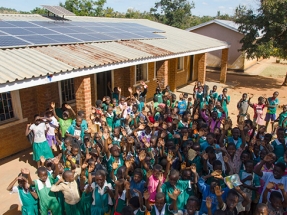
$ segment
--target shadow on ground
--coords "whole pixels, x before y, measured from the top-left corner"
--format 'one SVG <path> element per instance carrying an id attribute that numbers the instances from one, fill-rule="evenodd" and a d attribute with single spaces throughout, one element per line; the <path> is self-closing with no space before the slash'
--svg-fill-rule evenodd
<path id="1" fill-rule="evenodd" d="M 259 90 L 274 88 L 276 89 L 280 89 L 284 80 L 284 78 L 280 79 L 266 77 L 260 76 L 248 76 L 229 74 L 227 76 L 226 84 L 229 87 L 234 89 L 239 88 L 251 88 Z M 215 82 L 219 83 L 220 75 L 219 73 L 207 73 L 207 76 L 206 81 L 211 82 Z"/>
<path id="2" fill-rule="evenodd" d="M 0 160 L 0 166 L 4 165 L 4 164 L 8 163 L 13 160 L 18 159 L 19 162 L 29 163 L 29 165 L 34 166 L 36 166 L 36 162 L 34 160 L 33 162 L 32 155 L 33 157 L 32 152 L 32 148 L 29 148 L 29 149 L 22 151 L 8 157 L 4 158 Z"/>
<path id="3" fill-rule="evenodd" d="M 18 205 L 16 204 L 12 204 L 9 209 L 9 210 L 2 214 L 5 215 L 21 215 L 21 211 L 18 210 Z"/>

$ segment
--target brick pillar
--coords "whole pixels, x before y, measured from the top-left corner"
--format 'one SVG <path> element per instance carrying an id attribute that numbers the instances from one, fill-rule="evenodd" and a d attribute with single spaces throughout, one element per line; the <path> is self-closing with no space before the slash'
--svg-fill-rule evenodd
<path id="1" fill-rule="evenodd" d="M 203 84 L 205 83 L 206 75 L 206 57 L 207 57 L 206 53 L 202 53 L 204 54 L 199 54 L 198 57 L 198 81 L 199 81 Z"/>
<path id="2" fill-rule="evenodd" d="M 88 123 L 90 124 L 91 105 L 92 105 L 91 100 L 91 76 L 82 76 L 84 77 L 79 77 L 74 79 L 75 94 L 76 100 L 76 105 L 77 111 L 81 110 L 85 111 L 85 116 Z"/>
<path id="3" fill-rule="evenodd" d="M 228 49 L 223 49 L 222 52 L 221 67 L 220 79 L 220 83 L 226 83 L 227 68 L 228 66 L 228 53 L 229 49 L 227 48 Z"/>
<path id="4" fill-rule="evenodd" d="M 161 85 L 161 87 L 165 88 L 168 84 L 168 62 L 167 60 L 165 61 L 160 61 L 156 62 L 157 77 L 156 77 L 159 81 Z"/>

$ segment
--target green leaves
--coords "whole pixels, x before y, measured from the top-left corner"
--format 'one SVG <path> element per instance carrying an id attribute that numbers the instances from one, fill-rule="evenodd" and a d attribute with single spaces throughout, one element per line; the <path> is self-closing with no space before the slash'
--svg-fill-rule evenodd
<path id="1" fill-rule="evenodd" d="M 262 0 L 261 6 L 258 11 L 254 11 L 243 6 L 239 6 L 236 10 L 236 23 L 240 24 L 239 31 L 245 35 L 241 41 L 242 45 L 241 51 L 246 52 L 248 58 L 261 58 L 259 57 L 268 58 L 274 56 L 280 58 L 287 59 L 287 12 L 287 0 Z"/>

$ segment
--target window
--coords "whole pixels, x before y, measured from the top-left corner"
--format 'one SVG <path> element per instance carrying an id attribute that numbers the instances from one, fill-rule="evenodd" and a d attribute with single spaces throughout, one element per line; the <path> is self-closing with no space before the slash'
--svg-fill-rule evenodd
<path id="1" fill-rule="evenodd" d="M 75 101 L 75 96 L 74 83 L 74 79 L 67 79 L 69 80 L 65 80 L 61 81 L 61 95 L 62 103 L 66 102 L 71 103 Z"/>
<path id="2" fill-rule="evenodd" d="M 177 59 L 177 70 L 179 71 L 184 69 L 184 57 L 181 57 Z"/>
<path id="3" fill-rule="evenodd" d="M 147 81 L 148 73 L 147 64 L 139 64 L 141 65 L 136 65 L 135 68 L 136 83 L 142 80 Z"/>
<path id="4" fill-rule="evenodd" d="M 10 92 L 3 92 L 5 93 L 0 93 L 0 122 L 3 121 L 11 119 L 15 117 L 12 104 L 12 96 Z"/>

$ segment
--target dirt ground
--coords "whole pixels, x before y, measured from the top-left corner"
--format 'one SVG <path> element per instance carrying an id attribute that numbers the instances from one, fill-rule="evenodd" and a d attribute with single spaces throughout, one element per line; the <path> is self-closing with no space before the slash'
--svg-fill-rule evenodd
<path id="1" fill-rule="evenodd" d="M 238 112 L 236 106 L 237 103 L 240 99 L 243 93 L 254 94 L 253 102 L 257 102 L 257 98 L 260 96 L 268 97 L 272 95 L 274 91 L 278 91 L 279 95 L 280 105 L 287 104 L 287 87 L 282 87 L 285 71 L 287 71 L 287 66 L 283 64 L 279 64 L 269 63 L 262 72 L 263 75 L 257 76 L 227 74 L 227 81 L 225 85 L 219 83 L 219 73 L 207 73 L 206 84 L 211 87 L 216 84 L 218 87 L 219 94 L 225 86 L 228 88 L 228 93 L 231 98 L 231 102 L 229 105 L 229 111 L 232 121 L 236 122 L 236 117 Z M 3 214 L 13 207 L 17 210 L 9 213 L 14 215 L 21 214 L 20 210 L 18 209 L 19 201 L 17 194 L 9 194 L 6 188 L 11 181 L 18 175 L 21 168 L 29 168 L 32 174 L 32 178 L 36 178 L 35 171 L 37 170 L 32 166 L 36 164 L 32 160 L 31 150 L 27 150 L 17 154 L 8 158 L 2 159 L 0 162 L 0 171 L 1 175 L 0 186 L 0 214 Z M 192 93 L 194 83 L 178 90 L 178 92 L 187 92 Z M 249 113 L 253 116 L 253 110 L 249 107 Z M 278 113 L 281 113 L 281 108 L 279 108 Z"/>

